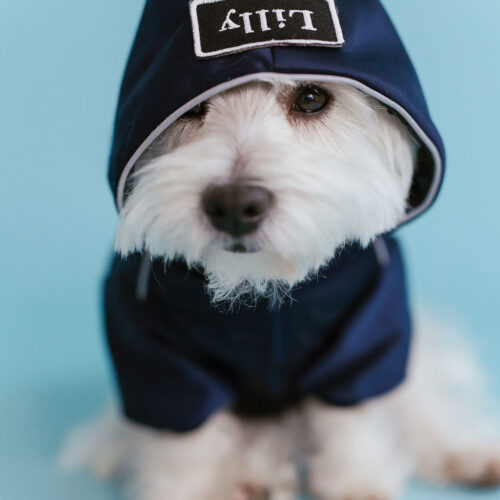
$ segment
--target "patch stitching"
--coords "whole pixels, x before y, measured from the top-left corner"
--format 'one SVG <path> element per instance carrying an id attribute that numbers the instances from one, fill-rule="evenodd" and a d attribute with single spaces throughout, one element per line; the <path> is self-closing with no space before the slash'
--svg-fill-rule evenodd
<path id="1" fill-rule="evenodd" d="M 190 11 L 195 52 L 196 57 L 204 59 L 241 52 L 257 48 L 277 46 L 290 46 L 288 45 L 302 46 L 342 47 L 345 43 L 343 32 L 340 21 L 338 12 L 336 8 L 334 0 L 321 0 L 327 5 L 330 12 L 337 41 L 330 41 L 318 39 L 302 39 L 298 38 L 278 39 L 273 39 L 256 42 L 246 43 L 211 51 L 204 51 L 202 45 L 198 7 L 201 5 L 214 4 L 226 2 L 230 5 L 228 0 L 190 0 Z M 228 7 L 228 11 L 235 10 Z M 227 17 L 224 22 L 223 27 L 227 19 Z"/>

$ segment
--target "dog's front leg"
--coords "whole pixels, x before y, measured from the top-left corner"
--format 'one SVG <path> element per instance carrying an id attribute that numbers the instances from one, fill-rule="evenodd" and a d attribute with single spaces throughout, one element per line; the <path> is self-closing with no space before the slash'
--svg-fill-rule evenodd
<path id="1" fill-rule="evenodd" d="M 336 408 L 316 402 L 307 402 L 305 409 L 305 415 L 309 438 L 308 466 L 309 470 L 309 487 L 314 498 L 320 500 L 394 500 L 402 489 L 411 469 L 409 461 L 397 443 L 397 438 L 393 428 L 385 397 L 375 401 L 351 408 Z"/>
<path id="2" fill-rule="evenodd" d="M 292 458 L 292 444 L 289 436 L 294 427 L 285 420 L 251 422 L 240 419 L 229 413 L 221 413 L 214 417 L 200 429 L 187 434 L 150 434 L 149 438 L 139 443 L 135 474 L 135 497 L 139 500 L 293 500 L 298 488 L 296 471 Z"/>
<path id="3" fill-rule="evenodd" d="M 299 453 L 297 440 L 299 421 L 295 412 L 291 412 L 283 416 L 272 419 L 254 420 L 245 419 L 241 421 L 242 429 L 244 436 L 244 444 L 242 452 L 242 465 L 236 490 L 231 500 L 295 500 L 300 489 L 300 482 L 297 467 Z"/>
<path id="4" fill-rule="evenodd" d="M 133 471 L 132 496 L 138 500 L 214 500 L 228 499 L 235 483 L 240 466 L 241 448 L 242 444 L 239 422 L 228 413 L 221 413 L 212 418 L 199 429 L 185 434 L 163 433 L 150 434 L 141 442 L 136 442 L 135 470 Z"/>
<path id="5" fill-rule="evenodd" d="M 130 423 L 114 412 L 110 412 L 74 432 L 67 441 L 61 456 L 61 464 L 68 469 L 89 467 L 102 479 L 124 479 L 128 495 L 134 500 L 226 500 L 231 497 L 240 474 L 243 442 L 240 421 L 225 411 L 216 415 L 200 428 L 191 432 L 179 434 L 155 430 Z"/>

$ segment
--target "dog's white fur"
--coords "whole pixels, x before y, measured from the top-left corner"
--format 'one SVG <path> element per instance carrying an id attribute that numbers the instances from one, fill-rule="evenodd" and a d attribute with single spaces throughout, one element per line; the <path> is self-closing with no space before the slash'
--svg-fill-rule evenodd
<path id="1" fill-rule="evenodd" d="M 261 294 L 282 288 L 288 289 L 328 262 L 345 242 L 356 240 L 368 245 L 377 235 L 395 227 L 405 213 L 407 195 L 412 176 L 415 145 L 399 120 L 374 100 L 347 86 L 329 85 L 336 100 L 330 111 L 316 119 L 291 121 L 286 104 L 296 85 L 275 82 L 246 86 L 213 98 L 202 127 L 181 121 L 163 138 L 164 152 L 137 170 L 137 183 L 121 213 L 116 239 L 116 249 L 123 254 L 146 249 L 152 255 L 170 259 L 181 255 L 190 264 L 202 264 L 215 299 L 233 299 L 246 292 Z M 223 249 L 226 237 L 214 231 L 201 211 L 200 200 L 202 191 L 212 183 L 228 183 L 234 179 L 263 185 L 273 192 L 277 200 L 276 206 L 257 234 L 246 239 L 260 252 L 249 254 L 230 254 Z"/>
<path id="2" fill-rule="evenodd" d="M 213 300 L 237 300 L 242 294 L 277 295 L 310 276 L 326 264 L 347 241 L 358 241 L 366 245 L 380 234 L 395 227 L 404 215 L 415 162 L 416 144 L 403 124 L 373 99 L 346 85 L 327 85 L 336 102 L 320 117 L 305 119 L 290 113 L 287 106 L 296 86 L 293 82 L 268 81 L 246 85 L 213 98 L 203 122 L 179 120 L 155 143 L 137 169 L 134 186 L 121 213 L 115 248 L 123 254 L 145 250 L 168 261 L 180 255 L 191 265 L 202 266 L 208 276 Z M 449 388 L 450 377 L 444 373 L 452 352 L 426 347 L 430 339 L 441 332 L 428 325 L 418 329 L 408 380 L 393 393 L 350 409 L 333 408 L 312 400 L 272 421 L 243 421 L 226 411 L 215 416 L 201 428 L 183 436 L 139 427 L 112 413 L 75 435 L 65 453 L 65 462 L 75 465 L 90 464 L 100 476 L 125 475 L 133 497 L 139 500 L 233 500 L 250 498 L 257 488 L 269 490 L 271 500 L 293 500 L 304 482 L 298 464 L 307 465 L 309 490 L 320 500 L 390 500 L 397 497 L 412 472 L 443 482 L 496 483 L 500 478 L 500 448 L 479 423 L 460 422 Z M 243 240 L 256 253 L 235 255 L 224 250 L 230 238 L 214 231 L 200 208 L 200 195 L 207 186 L 237 180 L 264 186 L 276 195 L 276 205 L 257 233 Z"/>

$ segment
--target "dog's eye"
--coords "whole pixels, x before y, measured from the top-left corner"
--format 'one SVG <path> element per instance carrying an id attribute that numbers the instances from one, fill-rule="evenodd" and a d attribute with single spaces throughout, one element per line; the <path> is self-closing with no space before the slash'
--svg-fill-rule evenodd
<path id="1" fill-rule="evenodd" d="M 203 118 L 206 114 L 208 110 L 208 106 L 206 102 L 203 102 L 199 104 L 192 108 L 183 115 L 182 118 L 191 119 L 199 119 Z"/>
<path id="2" fill-rule="evenodd" d="M 297 94 L 294 102 L 292 106 L 292 110 L 297 112 L 311 114 L 318 113 L 326 109 L 331 99 L 331 97 L 327 91 L 316 86 L 309 85 L 300 89 Z"/>

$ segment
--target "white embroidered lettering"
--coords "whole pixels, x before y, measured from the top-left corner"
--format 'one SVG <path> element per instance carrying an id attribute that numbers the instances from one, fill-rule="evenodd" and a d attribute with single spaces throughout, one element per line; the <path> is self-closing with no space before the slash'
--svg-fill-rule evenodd
<path id="1" fill-rule="evenodd" d="M 312 20 L 312 16 L 313 12 L 308 10 L 290 10 L 289 12 L 289 16 L 293 18 L 293 15 L 297 13 L 301 13 L 303 15 L 304 25 L 301 29 L 311 31 L 317 31 L 317 30 L 314 26 Z"/>
<path id="2" fill-rule="evenodd" d="M 270 10 L 260 10 L 255 12 L 260 16 L 261 30 L 262 32 L 266 31 L 270 31 L 271 29 L 268 24 L 267 15 L 268 11 Z"/>
<path id="3" fill-rule="evenodd" d="M 230 9 L 227 14 L 224 22 L 220 30 L 219 29 L 220 32 L 225 31 L 229 29 L 230 30 L 240 28 L 241 26 L 234 22 L 231 18 L 232 15 L 236 13 L 236 9 Z"/>
<path id="4" fill-rule="evenodd" d="M 260 48 L 279 46 L 309 46 L 342 47 L 345 42 L 335 6 L 335 0 L 186 0 L 190 9 L 195 54 L 199 58 L 215 57 Z"/>
<path id="5" fill-rule="evenodd" d="M 273 9 L 274 14 L 275 13 L 279 28 L 283 29 L 286 25 L 286 20 L 284 16 L 285 9 Z"/>
<path id="6" fill-rule="evenodd" d="M 287 12 L 291 19 L 295 14 L 302 14 L 304 24 L 301 29 L 311 31 L 317 31 L 313 24 L 312 17 L 314 11 L 306 10 L 291 10 Z M 227 14 L 224 22 L 219 32 L 241 28 L 242 26 L 238 24 L 231 19 L 232 15 L 237 13 L 236 9 L 230 9 Z M 262 9 L 261 10 L 254 12 L 259 15 L 261 31 L 270 31 L 267 15 L 270 10 Z M 250 12 L 245 12 L 239 15 L 243 20 L 243 24 L 246 34 L 254 33 L 250 18 L 254 13 Z M 273 9 L 272 12 L 275 13 L 276 19 L 278 23 L 278 27 L 282 29 L 286 27 L 285 9 Z"/>
<path id="7" fill-rule="evenodd" d="M 243 19 L 245 31 L 246 34 L 253 33 L 255 33 L 254 32 L 251 25 L 250 18 L 252 14 L 251 12 L 247 12 L 243 13 L 238 16 L 243 18 Z"/>

